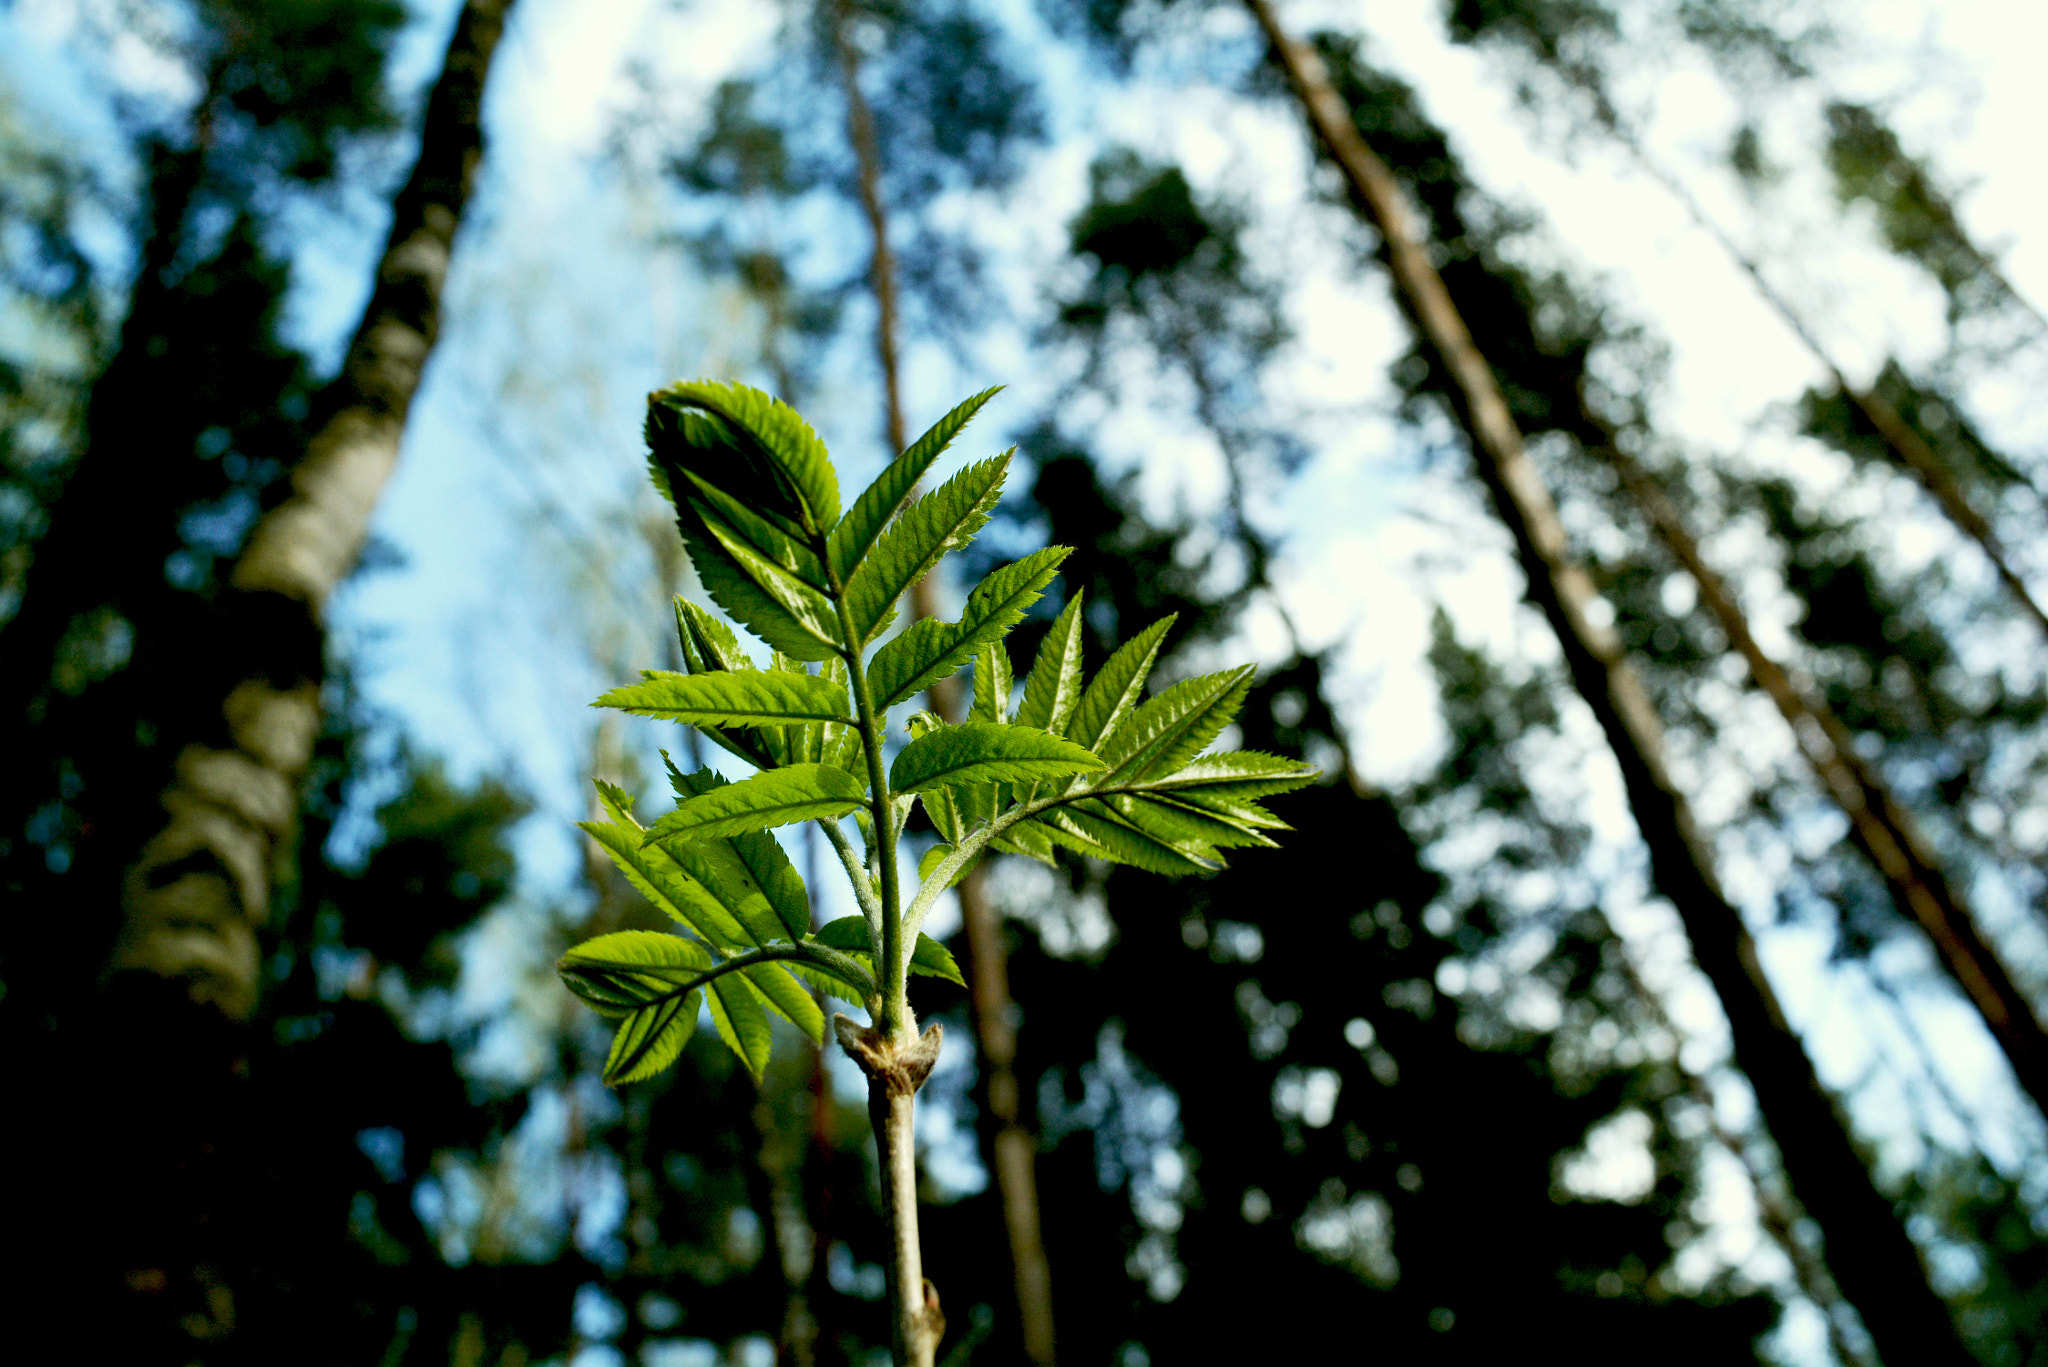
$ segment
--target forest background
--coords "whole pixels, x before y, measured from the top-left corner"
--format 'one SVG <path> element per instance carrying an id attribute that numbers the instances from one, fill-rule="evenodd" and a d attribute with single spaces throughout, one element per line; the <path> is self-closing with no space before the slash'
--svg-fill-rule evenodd
<path id="1" fill-rule="evenodd" d="M 1845 754 L 1901 808 L 2035 1017 L 2048 999 L 2042 660 L 2041 596 L 2048 274 L 2031 6 L 1679 0 L 1287 5 L 1279 21 L 1318 46 L 1350 121 L 1420 207 L 1432 262 L 1501 384 L 1577 560 L 1662 720 L 1666 767 L 1830 1107 L 1793 1116 L 1739 1068 L 1711 948 L 1637 832 L 1649 820 L 1467 447 L 1470 401 L 1426 347 L 1250 10 L 1231 4 L 263 4 L 21 3 L 0 16 L 5 471 L 0 471 L 5 1047 L 21 1071 L 6 1160 L 49 1255 L 9 1294 L 94 1306 L 68 1333 L 163 1361 L 532 1362 L 868 1361 L 888 1342 L 857 1077 L 790 1044 L 759 1082 L 697 1046 L 666 1081 L 606 1093 L 602 1031 L 554 983 L 552 956 L 595 928 L 656 923 L 577 836 L 594 770 L 657 802 L 665 727 L 599 725 L 583 703 L 642 667 L 674 667 L 668 595 L 697 592 L 640 460 L 643 395 L 676 375 L 736 376 L 791 399 L 857 480 L 968 391 L 1008 383 L 959 455 L 1022 447 L 1010 508 L 975 546 L 980 568 L 1064 543 L 1097 647 L 1176 611 L 1164 681 L 1245 655 L 1263 666 L 1241 739 L 1319 762 L 1332 780 L 1284 808 L 1298 833 L 1211 879 L 1143 884 L 1086 863 L 995 865 L 945 920 L 975 990 L 925 989 L 950 1042 L 923 1114 L 929 1255 L 956 1361 L 1168 1362 L 1348 1341 L 1389 1361 L 1490 1359 L 1546 1335 L 1601 1360 L 2048 1362 L 2048 1140 L 2023 1045 L 1987 1026 L 1803 756 L 1832 752 L 1780 718 L 1614 458 L 1640 462 L 1700 538 L 1760 645 L 1849 730 Z M 360 571 L 340 522 L 316 571 L 264 569 L 330 465 L 403 429 Z M 1872 396 L 1918 432 L 1976 526 L 1899 468 Z M 295 768 L 241 724 L 275 706 L 313 731 Z M 1887 1314 L 1925 1299 L 1941 1326 Z"/>

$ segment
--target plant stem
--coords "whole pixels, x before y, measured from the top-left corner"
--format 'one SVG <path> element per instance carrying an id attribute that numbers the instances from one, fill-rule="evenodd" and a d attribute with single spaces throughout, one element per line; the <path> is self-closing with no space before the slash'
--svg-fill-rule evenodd
<path id="1" fill-rule="evenodd" d="M 834 1022 L 841 1044 L 869 1078 L 869 1114 L 877 1142 L 884 1210 L 891 1232 L 891 1250 L 887 1267 L 895 1359 L 900 1367 L 931 1367 L 944 1326 L 936 1291 L 923 1276 L 917 1213 L 914 1125 L 915 1094 L 929 1075 L 940 1050 L 943 1028 L 935 1023 L 920 1037 L 893 1036 L 859 1026 L 842 1014 Z"/>
<path id="2" fill-rule="evenodd" d="M 906 998 L 908 958 L 897 861 L 898 823 L 882 760 L 882 720 L 875 707 L 845 589 L 821 548 L 845 646 L 844 654 L 868 771 L 878 870 L 881 934 L 876 962 L 879 997 L 872 1027 L 864 1029 L 842 1014 L 833 1020 L 840 1042 L 868 1078 L 870 1120 L 876 1136 L 885 1214 L 891 1230 L 891 1256 L 887 1266 L 895 1357 L 898 1367 L 931 1367 L 943 1326 L 936 1293 L 923 1276 L 918 1225 L 914 1129 L 915 1096 L 937 1059 L 944 1031 L 936 1024 L 919 1037 Z"/>
<path id="3" fill-rule="evenodd" d="M 835 820 L 822 819 L 814 823 L 824 830 L 846 872 L 863 915 L 868 922 L 876 942 L 881 938 L 882 908 L 872 879 L 851 842 Z"/>
<path id="4" fill-rule="evenodd" d="M 870 807 L 875 833 L 881 907 L 881 933 L 876 977 L 882 1000 L 882 1012 L 877 1024 L 891 1041 L 914 1029 L 906 1002 L 907 957 L 902 951 L 901 892 L 897 865 L 896 834 L 893 805 L 882 760 L 882 728 L 857 647 L 847 654 L 850 685 L 856 707 L 870 783 Z M 844 593 L 834 576 L 834 599 L 846 641 L 858 640 Z"/>

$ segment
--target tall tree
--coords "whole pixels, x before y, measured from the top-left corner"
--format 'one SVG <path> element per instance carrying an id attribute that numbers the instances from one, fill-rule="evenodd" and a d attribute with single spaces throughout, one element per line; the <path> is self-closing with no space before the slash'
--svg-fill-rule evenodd
<path id="1" fill-rule="evenodd" d="M 378 122 L 381 53 L 400 15 L 394 5 L 340 0 L 306 7 L 207 6 L 192 49 L 205 78 L 188 145 L 155 141 L 141 273 L 116 352 L 92 389 L 82 452 L 35 548 L 19 612 L 7 626 L 6 725 L 25 760 L 22 783 L 11 787 L 10 883 L 34 915 L 9 928 L 9 1026 L 42 1035 L 40 1083 L 76 1115 L 53 1135 L 15 1137 L 66 1175 L 47 1199 L 88 1192 L 93 1217 L 117 1222 L 123 1234 L 89 1253 L 91 1294 L 109 1296 L 138 1342 L 216 1340 L 208 1354 L 238 1352 L 236 1301 L 256 1273 L 219 1239 L 252 1172 L 235 1166 L 264 1127 L 246 1084 L 260 977 L 260 929 L 292 879 L 300 792 L 321 726 L 322 608 L 359 549 L 437 329 L 448 256 L 482 151 L 479 104 L 509 0 L 478 0 L 464 8 L 424 118 L 420 156 L 398 199 L 370 301 L 337 380 L 315 394 L 305 362 L 276 336 L 285 268 L 267 254 L 257 213 L 280 183 L 324 178 L 346 137 Z M 152 1116 L 153 1144 L 111 1170 L 97 1132 L 118 1133 L 137 1110 Z"/>
<path id="2" fill-rule="evenodd" d="M 396 463 L 407 414 L 439 331 L 443 290 L 457 233 L 483 154 L 482 104 L 485 84 L 512 0 L 468 0 L 460 14 L 438 79 L 428 97 L 418 160 L 398 196 L 374 288 L 336 380 L 321 394 L 304 452 L 291 466 L 289 494 L 257 521 L 234 565 L 219 613 L 220 646 L 230 654 L 209 662 L 222 698 L 218 721 L 184 738 L 160 804 L 169 820 L 149 831 L 122 880 L 123 924 L 108 965 L 111 973 L 140 972 L 186 982 L 193 996 L 238 1017 L 250 1012 L 256 990 L 256 931 L 267 915 L 273 871 L 291 858 L 295 787 L 307 764 L 318 718 L 322 615 L 328 599 L 355 562 L 379 495 Z"/>
<path id="3" fill-rule="evenodd" d="M 1715 987 L 1730 1025 L 1736 1058 L 1753 1084 L 1800 1198 L 1827 1234 L 1830 1265 L 1887 1359 L 1968 1362 L 1945 1307 L 1929 1287 L 1911 1242 L 1873 1182 L 1762 969 L 1747 929 L 1720 889 L 1712 857 L 1665 762 L 1661 722 L 1614 633 L 1591 614 L 1596 589 L 1572 554 L 1567 536 L 1494 376 L 1436 270 L 1404 192 L 1361 135 L 1357 113 L 1334 89 L 1321 56 L 1287 36 L 1266 0 L 1249 0 L 1322 148 L 1343 173 L 1354 202 L 1376 227 L 1404 309 L 1455 387 L 1449 397 L 1469 436 L 1479 473 L 1515 540 L 1532 599 L 1544 611 L 1562 646 L 1575 685 L 1600 723 L 1619 764 L 1657 885 L 1684 921 L 1697 961 Z"/>
<path id="4" fill-rule="evenodd" d="M 1717 1286 L 1673 1292 L 1666 1270 L 1696 1156 L 1667 1127 L 1675 1077 L 1639 1054 L 1625 1064 L 1589 1038 L 1631 1035 L 1638 1020 L 1603 961 L 1617 946 L 1579 888 L 1518 899 L 1512 870 L 1569 863 L 1585 835 L 1546 824 L 1508 754 L 1554 725 L 1543 680 L 1514 686 L 1448 638 L 1440 642 L 1451 753 L 1423 791 L 1380 794 L 1339 781 L 1301 795 L 1291 816 L 1318 855 L 1295 870 L 1304 898 L 1236 873 L 1143 890 L 1094 868 L 1001 871 L 1018 997 L 1029 1023 L 1018 1062 L 1046 1142 L 1047 1234 L 1057 1269 L 1063 1354 L 1129 1360 L 1316 1350 L 1331 1341 L 1370 1343 L 1392 1357 L 1481 1362 L 1507 1351 L 1502 1329 L 1559 1324 L 1590 1360 L 1623 1360 L 1631 1336 L 1670 1333 L 1713 1361 L 1740 1357 L 1770 1312 Z M 1071 224 L 1075 258 L 1055 335 L 1081 356 L 1057 418 L 1025 441 L 1039 467 L 1029 527 L 1080 548 L 1068 562 L 1072 590 L 1086 592 L 1093 643 L 1167 610 L 1179 614 L 1161 672 L 1193 667 L 1251 604 L 1273 607 L 1258 496 L 1159 527 L 1075 445 L 1070 425 L 1134 371 L 1157 377 L 1192 410 L 1197 368 L 1214 386 L 1192 428 L 1242 466 L 1246 489 L 1275 490 L 1295 457 L 1286 419 L 1270 414 L 1259 377 L 1283 338 L 1275 294 L 1241 244 L 1238 215 L 1202 201 L 1179 169 L 1116 153 L 1097 163 L 1090 202 Z M 1246 743 L 1341 769 L 1344 737 L 1329 709 L 1321 660 L 1281 650 L 1242 714 Z M 1565 1152 L 1635 1102 L 1654 1153 L 1655 1189 L 1620 1203 L 1580 1198 L 1554 1185 Z M 1555 1034 L 1516 1020 L 1508 1002 L 1524 991 L 1562 1002 Z M 1112 1000 L 1097 984 L 1153 964 L 1139 999 Z M 1484 831 L 1489 848 L 1446 856 L 1439 842 Z M 1484 991 L 1451 986 L 1460 972 L 1501 972 Z M 1286 1308 L 1270 1317 L 1218 1312 L 1245 1303 Z"/>
<path id="5" fill-rule="evenodd" d="M 1711 216 L 1681 178 L 1654 156 L 1611 97 L 1597 62 L 1579 55 L 1600 39 L 1615 42 L 1621 27 L 1614 13 L 1602 5 L 1526 6 L 1506 0 L 1463 0 L 1451 9 L 1452 33 L 1465 41 L 1491 40 L 1515 48 L 1560 80 L 1566 90 L 1583 101 L 1592 122 L 1629 152 L 1638 165 L 1672 194 L 1750 279 L 1762 299 L 1826 370 L 1836 389 L 1855 409 L 1897 464 L 1925 487 L 1951 523 L 1981 549 L 2009 593 L 2043 632 L 2048 632 L 2048 617 L 1988 518 L 1973 504 L 1954 472 L 1921 430 L 1912 424 L 1879 386 L 1861 387 L 1852 383 L 1818 334 L 1771 279 L 1761 262 Z"/>

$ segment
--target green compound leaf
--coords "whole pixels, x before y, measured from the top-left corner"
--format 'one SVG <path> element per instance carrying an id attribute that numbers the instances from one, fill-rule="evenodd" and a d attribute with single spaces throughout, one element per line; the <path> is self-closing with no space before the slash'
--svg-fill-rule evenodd
<path id="1" fill-rule="evenodd" d="M 602 1014 L 620 1020 L 603 1073 L 606 1084 L 618 1085 L 652 1076 L 673 1063 L 693 1031 L 697 1013 L 697 993 L 689 988 L 694 979 L 713 964 L 712 956 L 701 946 L 677 936 L 641 931 L 627 931 L 601 936 L 573 948 L 562 957 L 558 968 L 568 988 Z"/>
<path id="2" fill-rule="evenodd" d="M 770 1009 L 800 1029 L 817 1044 L 824 1040 L 825 1018 L 817 1003 L 802 983 L 788 971 L 789 965 L 782 962 L 771 962 L 742 969 L 740 973 Z"/>
<path id="3" fill-rule="evenodd" d="M 846 688 L 832 678 L 799 673 L 723 670 L 707 673 L 648 672 L 641 683 L 614 689 L 602 695 L 594 704 L 639 715 L 699 725 L 751 727 L 780 726 L 811 721 L 852 724 Z"/>
<path id="4" fill-rule="evenodd" d="M 830 537 L 828 559 L 842 584 L 850 578 L 891 517 L 931 465 L 974 416 L 1003 387 L 997 386 L 974 396 L 957 406 L 901 454 L 857 499 Z"/>
<path id="5" fill-rule="evenodd" d="M 740 973 L 730 973 L 709 982 L 706 999 L 714 1025 L 721 1038 L 741 1061 L 756 1082 L 760 1080 L 772 1049 L 772 1028 L 759 991 Z"/>
<path id="6" fill-rule="evenodd" d="M 751 671 L 758 667 L 746 653 L 729 625 L 699 605 L 678 595 L 675 602 L 679 640 L 688 672 L 694 674 L 718 671 Z"/>
<path id="7" fill-rule="evenodd" d="M 836 641 L 835 614 L 822 596 L 779 561 L 790 558 L 789 542 L 799 543 L 815 558 L 827 527 L 814 525 L 813 500 L 837 496 L 823 448 L 792 413 L 793 427 L 776 416 L 774 402 L 761 393 L 730 386 L 687 383 L 651 395 L 646 430 L 651 465 L 657 484 L 676 506 L 679 528 L 704 588 L 725 611 L 774 646 L 810 661 L 827 657 Z"/>
<path id="8" fill-rule="evenodd" d="M 644 844 L 647 833 L 631 815 L 631 799 L 615 786 L 599 781 L 597 787 L 611 821 L 580 823 L 580 827 L 596 841 L 635 888 L 666 915 L 687 926 L 720 950 L 744 949 L 759 943 L 748 922 L 759 918 L 744 914 L 743 907 L 732 903 L 723 891 L 706 886 L 668 850 Z"/>
<path id="9" fill-rule="evenodd" d="M 1172 876 L 1213 873 L 1223 865 L 1206 847 L 1164 839 L 1139 829 L 1101 807 L 1077 802 L 1047 812 L 1042 819 L 1052 838 L 1081 853 L 1115 863 L 1127 864 L 1160 874 Z"/>
<path id="10" fill-rule="evenodd" d="M 720 528 L 719 537 L 722 543 L 743 545 L 768 561 L 793 584 L 823 592 L 830 586 L 821 559 L 804 541 L 789 534 L 692 470 L 685 475 L 690 484 L 689 497 L 706 505 L 697 512 L 708 524 Z"/>
<path id="11" fill-rule="evenodd" d="M 1009 633 L 1042 594 L 1071 549 L 1051 546 L 992 573 L 972 590 L 958 623 L 924 618 L 878 648 L 868 668 L 870 688 L 878 709 L 885 709 L 907 699 L 958 671 L 979 652 Z"/>
<path id="12" fill-rule="evenodd" d="M 1000 724 L 1008 721 L 1008 706 L 1014 687 L 1012 670 L 1006 647 L 999 639 L 985 644 L 974 655 L 975 669 L 969 713 L 971 720 Z"/>
<path id="13" fill-rule="evenodd" d="M 1159 652 L 1164 635 L 1177 618 L 1173 614 L 1146 628 L 1116 651 L 1083 693 L 1065 732 L 1070 739 L 1101 752 L 1129 714 L 1138 706 L 1143 696 L 1143 688 Z"/>
<path id="14" fill-rule="evenodd" d="M 1038 729 L 1016 725 L 976 721 L 932 730 L 910 742 L 897 756 L 890 770 L 891 791 L 913 793 L 935 788 L 999 782 L 1028 783 L 1051 780 L 1105 768 L 1103 761 L 1081 746 Z"/>
<path id="15" fill-rule="evenodd" d="M 768 831 L 756 831 L 730 837 L 731 848 L 774 912 L 779 925 L 791 940 L 800 940 L 810 929 L 811 914 L 809 897 L 802 879 L 779 842 Z"/>
<path id="16" fill-rule="evenodd" d="M 615 1018 L 678 993 L 715 962 L 710 952 L 693 941 L 667 933 L 632 930 L 601 935 L 569 949 L 558 962 L 558 970 L 571 991 L 605 1015 Z"/>
<path id="17" fill-rule="evenodd" d="M 1236 714 L 1249 690 L 1254 667 L 1247 665 L 1181 682 L 1140 706 L 1099 749 L 1112 770 L 1110 781 L 1140 781 L 1173 773 L 1203 750 Z"/>
<path id="18" fill-rule="evenodd" d="M 787 404 L 748 386 L 699 380 L 674 384 L 650 396 L 649 445 L 655 448 L 655 413 L 698 409 L 715 416 L 736 439 L 729 443 L 742 455 L 742 471 L 683 459 L 671 467 L 696 471 L 716 481 L 745 506 L 764 510 L 792 524 L 791 531 L 806 539 L 822 540 L 840 518 L 836 476 L 824 445 L 810 425 Z"/>
<path id="19" fill-rule="evenodd" d="M 608 1085 L 617 1086 L 650 1078 L 673 1064 L 694 1031 L 701 994 L 693 992 L 667 999 L 627 1015 L 615 1032 L 601 1079 Z"/>
<path id="20" fill-rule="evenodd" d="M 674 600 L 679 646 L 687 672 L 694 675 L 724 671 L 753 671 L 755 663 L 744 653 L 729 626 L 700 607 L 679 596 Z M 774 761 L 760 735 L 748 736 L 703 723 L 694 723 L 699 731 L 716 744 L 759 768 L 771 767 Z"/>
<path id="21" fill-rule="evenodd" d="M 722 543 L 700 524 L 690 512 L 696 505 L 687 501 L 679 507 L 679 524 L 690 560 L 707 592 L 722 610 L 774 647 L 806 660 L 822 660 L 831 654 L 834 647 L 821 641 L 814 619 L 824 610 L 816 603 L 805 601 L 800 616 L 728 554 Z"/>
<path id="22" fill-rule="evenodd" d="M 1024 698 L 1016 717 L 1016 723 L 1063 735 L 1080 699 L 1082 688 L 1082 592 L 1078 589 L 1048 631 L 1027 681 Z"/>
<path id="23" fill-rule="evenodd" d="M 860 781 L 843 769 L 828 765 L 798 764 L 758 773 L 689 798 L 647 830 L 645 841 L 649 844 L 677 839 L 696 840 L 735 836 L 811 819 L 840 817 L 860 806 L 865 793 Z"/>
<path id="24" fill-rule="evenodd" d="M 686 501 L 699 539 L 690 543 L 693 560 L 707 557 L 719 568 L 708 574 L 706 565 L 698 564 L 700 575 L 716 600 L 726 606 L 722 593 L 761 615 L 761 620 L 740 616 L 774 646 L 803 660 L 824 659 L 838 644 L 837 616 L 826 596 L 781 563 L 773 551 L 753 545 L 703 501 L 694 497 Z M 731 571 L 746 581 L 744 589 L 725 572 Z"/>
<path id="25" fill-rule="evenodd" d="M 1294 790 L 1316 781 L 1320 772 L 1309 764 L 1255 751 L 1236 751 L 1197 757 L 1171 774 L 1144 782 L 1145 790 L 1171 791 L 1176 800 L 1211 805 L 1233 802 L 1251 803 L 1254 799 Z"/>
<path id="26" fill-rule="evenodd" d="M 1104 806 L 1117 817 L 1147 835 L 1181 849 L 1206 850 L 1213 859 L 1218 848 L 1261 846 L 1277 849 L 1277 844 L 1262 829 L 1280 825 L 1261 811 L 1262 822 L 1241 821 L 1168 798 L 1146 794 L 1119 794 L 1102 799 Z"/>
<path id="27" fill-rule="evenodd" d="M 846 583 L 846 601 L 857 644 L 865 645 L 887 618 L 901 594 L 923 577 L 945 553 L 964 547 L 987 520 L 1000 495 L 1012 452 L 966 467 L 938 489 L 925 495 L 888 526 Z"/>
<path id="28" fill-rule="evenodd" d="M 862 916 L 854 915 L 827 922 L 812 938 L 815 942 L 870 961 L 874 958 L 870 927 Z M 938 977 L 965 986 L 956 961 L 945 947 L 927 935 L 920 933 L 913 948 L 910 969 L 913 974 Z"/>

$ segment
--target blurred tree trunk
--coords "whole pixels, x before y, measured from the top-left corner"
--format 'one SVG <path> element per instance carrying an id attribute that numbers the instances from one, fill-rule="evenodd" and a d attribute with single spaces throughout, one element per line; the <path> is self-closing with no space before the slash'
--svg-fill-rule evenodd
<path id="1" fill-rule="evenodd" d="M 979 1057 L 984 1111 L 992 1123 L 983 1127 L 984 1155 L 999 1194 L 1010 1251 L 1024 1354 L 1035 1367 L 1052 1367 L 1055 1349 L 1049 1265 L 1044 1243 L 1036 1178 L 1036 1139 L 1023 1125 L 1015 1063 L 1017 1045 L 1015 1007 L 1010 993 L 1001 919 L 987 892 L 984 863 L 957 886 L 967 949 L 966 973 Z M 876 349 L 884 381 L 887 439 L 892 456 L 909 445 L 899 381 L 898 300 L 881 179 L 881 158 L 872 112 L 859 86 L 859 57 L 848 32 L 848 0 L 832 0 L 832 34 L 847 99 L 849 134 L 858 161 L 860 197 L 875 241 L 869 281 L 877 303 Z M 949 722 L 963 721 L 965 712 L 957 679 L 946 679 L 928 691 L 934 709 Z M 928 575 L 911 589 L 911 621 L 937 616 L 936 588 Z"/>
<path id="2" fill-rule="evenodd" d="M 257 931 L 269 912 L 273 882 L 293 858 L 298 789 L 320 722 L 324 606 L 364 543 L 375 503 L 396 462 L 406 417 L 439 329 L 443 288 L 456 233 L 484 150 L 480 116 L 486 77 L 512 0 L 469 0 L 459 16 L 442 71 L 427 101 L 419 160 L 395 201 L 392 226 L 371 297 L 338 377 L 322 397 L 323 418 L 292 474 L 290 496 L 260 519 L 232 572 L 218 645 L 228 657 L 194 661 L 222 683 L 216 735 L 192 738 L 178 754 L 171 783 L 158 799 L 164 816 L 127 863 L 121 891 L 121 928 L 106 970 L 181 981 L 191 997 L 242 1019 L 256 1006 L 258 960 Z"/>
<path id="3" fill-rule="evenodd" d="M 1384 163 L 1365 145 L 1315 52 L 1288 39 L 1267 0 L 1247 0 L 1304 108 L 1314 136 L 1344 173 L 1357 206 L 1380 232 L 1403 306 L 1458 385 L 1458 416 L 1470 435 L 1476 465 L 1517 545 L 1531 597 L 1553 625 L 1576 687 L 1597 717 L 1617 759 L 1659 890 L 1673 903 L 1729 1021 L 1736 1061 L 1751 1081 L 1798 1197 L 1825 1232 L 1827 1262 L 1888 1363 L 1970 1363 L 1944 1304 L 1926 1280 L 1914 1246 L 1869 1171 L 1767 981 L 1748 930 L 1719 887 L 1710 853 L 1665 765 L 1661 724 L 1614 634 L 1591 615 L 1597 597 L 1591 580 L 1573 558 L 1551 499 L 1526 452 L 1492 372 L 1466 329 L 1412 225 L 1414 216 Z"/>
<path id="4" fill-rule="evenodd" d="M 1853 734 L 1811 687 L 1796 679 L 1761 648 L 1727 586 L 1707 564 L 1676 506 L 1632 457 L 1613 446 L 1598 453 L 1619 473 L 1624 488 L 1651 523 L 1657 536 L 1693 578 L 1704 603 L 1747 664 L 1754 682 L 1770 696 L 1793 731 L 1799 748 L 1827 792 L 1849 820 L 1851 836 L 1884 881 L 1899 912 L 1925 929 L 1950 977 L 1974 1005 L 2011 1065 L 2019 1083 L 2048 1115 L 2048 1032 L 1979 926 L 1967 902 L 1947 876 L 1911 814 L 1874 767 L 1858 754 Z"/>
<path id="5" fill-rule="evenodd" d="M 1972 505 L 1956 476 L 1924 437 L 1878 389 L 1855 386 L 1788 300 L 1766 277 L 1759 262 L 1726 233 L 1678 178 L 1656 160 L 1622 124 L 1603 98 L 1596 96 L 1603 126 L 1629 151 L 1639 165 L 1682 204 L 1693 221 L 1716 242 L 1752 281 L 1760 296 L 1824 368 L 1835 385 L 1877 433 L 1894 462 L 1930 493 L 1953 526 L 1978 545 L 2011 595 L 2041 630 L 2048 633 L 2048 615 L 2014 566 L 1991 523 Z"/>

